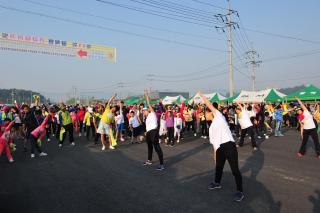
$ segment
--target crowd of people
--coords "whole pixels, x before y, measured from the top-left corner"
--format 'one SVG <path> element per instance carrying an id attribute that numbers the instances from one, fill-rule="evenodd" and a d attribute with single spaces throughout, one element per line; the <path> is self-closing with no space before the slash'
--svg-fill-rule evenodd
<path id="1" fill-rule="evenodd" d="M 30 157 L 35 158 L 36 150 L 40 157 L 48 156 L 43 150 L 44 141 L 57 140 L 57 146 L 62 149 L 67 135 L 71 146 L 76 146 L 75 138 L 85 137 L 87 141 L 100 145 L 102 151 L 107 148 L 111 150 L 115 149 L 118 143 L 139 143 L 146 141 L 148 149 L 147 160 L 142 164 L 146 166 L 152 165 L 153 148 L 158 155 L 160 164 L 156 170 L 164 170 L 164 159 L 161 144 L 171 147 L 183 141 L 185 137 L 200 137 L 212 144 L 215 150 L 214 154 L 216 163 L 216 175 L 215 182 L 210 184 L 209 189 L 219 189 L 224 163 L 228 160 L 236 181 L 237 189 L 235 200 L 240 202 L 243 198 L 241 175 L 239 171 L 237 149 L 242 148 L 246 135 L 250 138 L 253 151 L 259 150 L 256 140 L 262 138 L 267 139 L 271 136 L 278 137 L 283 137 L 282 127 L 292 128 L 301 133 L 302 144 L 297 154 L 301 158 L 306 152 L 306 145 L 310 135 L 313 140 L 317 158 L 320 159 L 320 148 L 318 136 L 320 129 L 320 105 L 316 103 L 303 104 L 297 97 L 296 102 L 282 103 L 244 104 L 240 103 L 224 104 L 211 103 L 200 93 L 202 100 L 198 103 L 176 103 L 164 106 L 160 100 L 156 105 L 150 105 L 149 94 L 145 92 L 146 103 L 127 105 L 114 95 L 105 104 L 97 102 L 89 106 L 58 104 L 44 104 L 40 105 L 38 96 L 34 96 L 34 103 L 30 105 L 26 104 L 17 104 L 13 107 L 3 106 L 0 115 L 0 156 L 4 151 L 10 163 L 14 161 L 12 155 L 16 150 L 16 144 L 22 141 L 24 152 L 30 151 Z"/>

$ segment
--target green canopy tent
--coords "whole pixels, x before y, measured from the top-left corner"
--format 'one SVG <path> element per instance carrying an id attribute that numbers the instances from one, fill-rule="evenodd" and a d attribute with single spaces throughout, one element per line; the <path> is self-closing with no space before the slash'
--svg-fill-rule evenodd
<path id="1" fill-rule="evenodd" d="M 286 96 L 284 95 L 286 94 L 281 93 L 278 91 L 274 89 L 271 89 L 269 93 L 265 99 L 263 100 L 266 102 L 282 102 Z"/>
<path id="2" fill-rule="evenodd" d="M 288 96 L 284 99 L 289 101 L 293 101 L 296 99 L 294 98 L 295 96 L 298 97 L 300 100 L 305 101 L 311 101 L 320 100 L 320 90 L 319 88 L 312 85 L 309 86 L 305 88 L 292 93 L 288 95 Z"/>
<path id="3" fill-rule="evenodd" d="M 211 97 L 210 102 L 222 102 L 227 99 L 225 98 L 227 97 L 225 97 L 218 93 L 215 93 L 213 97 L 212 95 L 212 99 Z"/>
<path id="4" fill-rule="evenodd" d="M 236 99 L 239 95 L 240 93 L 236 94 L 234 96 L 227 98 L 224 100 L 221 101 L 225 103 L 227 103 L 225 102 L 232 103 L 234 99 Z"/>

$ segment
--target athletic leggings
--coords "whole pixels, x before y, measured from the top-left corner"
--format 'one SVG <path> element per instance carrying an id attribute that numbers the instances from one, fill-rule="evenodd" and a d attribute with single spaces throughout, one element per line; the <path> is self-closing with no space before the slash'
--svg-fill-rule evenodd
<path id="1" fill-rule="evenodd" d="M 242 176 L 239 169 L 238 160 L 238 154 L 236 146 L 234 142 L 226 142 L 228 143 L 221 144 L 217 151 L 216 152 L 216 166 L 215 181 L 216 183 L 220 183 L 222 178 L 223 171 L 226 159 L 228 161 L 233 175 L 235 179 L 237 190 L 241 192 L 243 191 L 242 184 Z"/>
<path id="2" fill-rule="evenodd" d="M 174 127 L 167 127 L 168 142 L 167 144 L 175 145 L 174 144 Z"/>
<path id="3" fill-rule="evenodd" d="M 201 130 L 202 136 L 207 136 L 208 135 L 208 131 L 207 122 L 205 119 L 204 121 L 200 121 L 201 126 Z"/>
<path id="4" fill-rule="evenodd" d="M 36 148 L 39 154 L 40 152 L 41 154 L 42 150 L 38 143 L 38 139 L 36 138 L 31 134 L 30 136 L 31 150 L 31 154 L 34 154 L 35 150 Z"/>
<path id="5" fill-rule="evenodd" d="M 151 161 L 152 161 L 153 152 L 153 148 L 154 148 L 158 155 L 159 161 L 160 161 L 160 165 L 163 165 L 163 153 L 159 143 L 159 131 L 156 129 L 155 129 L 148 131 L 146 134 L 146 140 L 148 148 L 148 160 Z"/>
<path id="6" fill-rule="evenodd" d="M 3 151 L 5 152 L 8 159 L 8 160 L 12 159 L 11 153 L 10 150 L 8 143 L 4 140 L 1 139 L 0 142 L 0 157 Z"/>
<path id="7" fill-rule="evenodd" d="M 255 139 L 254 131 L 253 130 L 253 126 L 251 126 L 245 129 L 242 129 L 241 132 L 240 140 L 239 145 L 240 147 L 243 146 L 244 143 L 244 139 L 247 133 L 248 133 L 251 138 L 252 147 L 255 148 L 253 147 L 257 147 Z"/>
<path id="8" fill-rule="evenodd" d="M 319 140 L 316 128 L 312 129 L 304 129 L 303 132 L 303 138 L 299 153 L 303 154 L 304 155 L 306 151 L 306 146 L 310 135 L 312 137 L 314 144 L 316 155 L 319 156 L 320 154 L 320 149 Z"/>

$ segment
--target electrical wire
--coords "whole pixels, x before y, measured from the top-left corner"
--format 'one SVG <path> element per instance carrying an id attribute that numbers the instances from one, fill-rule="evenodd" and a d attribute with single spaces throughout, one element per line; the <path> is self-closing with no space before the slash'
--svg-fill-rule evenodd
<path id="1" fill-rule="evenodd" d="M 138 37 L 146 38 L 154 40 L 181 45 L 191 47 L 203 49 L 211 51 L 222 52 L 226 52 L 228 51 L 217 49 L 211 48 L 203 46 L 187 43 L 178 41 L 170 40 L 162 38 L 146 35 L 117 29 L 89 23 L 78 21 L 76 20 L 59 17 L 49 15 L 42 13 L 27 10 L 17 9 L 19 8 L 8 7 L 0 4 L 0 8 L 4 9 L 21 13 L 43 17 L 56 20 L 75 24 L 83 26 L 95 28 L 108 31 L 111 31 L 123 34 L 130 35 Z"/>
<path id="2" fill-rule="evenodd" d="M 110 21 L 123 24 L 129 25 L 146 29 L 149 29 L 159 31 L 186 36 L 198 38 L 208 39 L 223 40 L 225 39 L 223 39 L 209 36 L 205 36 L 197 34 L 182 32 L 171 30 L 166 29 L 152 26 L 139 24 L 131 22 L 121 20 L 107 17 L 85 12 L 79 11 L 72 9 L 53 5 L 47 4 L 41 2 L 29 0 L 20 0 L 18 1 L 23 1 L 31 4 L 48 8 L 76 14 L 83 16 L 91 17 L 96 18 L 103 20 Z"/>

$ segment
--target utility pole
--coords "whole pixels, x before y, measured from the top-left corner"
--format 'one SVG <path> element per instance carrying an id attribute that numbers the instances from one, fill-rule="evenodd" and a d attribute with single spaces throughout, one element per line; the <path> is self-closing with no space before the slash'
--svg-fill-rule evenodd
<path id="1" fill-rule="evenodd" d="M 234 85 L 233 74 L 232 51 L 233 47 L 232 40 L 232 32 L 233 28 L 235 30 L 237 26 L 239 29 L 239 26 L 237 22 L 233 22 L 232 20 L 232 16 L 235 15 L 239 16 L 237 11 L 231 9 L 231 5 L 230 0 L 226 0 L 228 1 L 228 12 L 225 14 L 218 14 L 214 16 L 221 22 L 222 26 L 215 26 L 215 27 L 217 30 L 221 30 L 224 34 L 225 32 L 226 27 L 228 31 L 228 42 L 229 62 L 229 94 L 231 98 L 234 94 Z"/>
<path id="2" fill-rule="evenodd" d="M 12 89 L 11 94 L 12 101 L 11 101 L 13 105 L 14 103 L 15 97 L 14 99 L 15 95 L 15 91 L 13 90 Z"/>
<path id="3" fill-rule="evenodd" d="M 246 63 L 251 65 L 252 67 L 252 72 L 251 76 L 252 82 L 252 91 L 255 91 L 256 89 L 256 69 L 262 62 L 263 61 L 259 60 L 260 57 L 258 53 L 254 50 L 249 50 L 251 51 L 246 52 L 246 57 L 247 61 Z"/>

